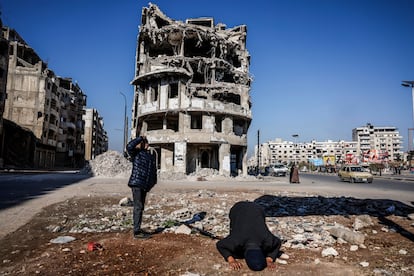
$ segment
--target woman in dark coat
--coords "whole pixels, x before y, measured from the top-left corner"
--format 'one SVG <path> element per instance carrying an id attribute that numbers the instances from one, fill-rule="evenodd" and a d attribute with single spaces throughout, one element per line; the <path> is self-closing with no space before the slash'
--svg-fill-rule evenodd
<path id="1" fill-rule="evenodd" d="M 298 167 L 296 165 L 292 165 L 290 172 L 290 183 L 300 183 L 299 178 L 299 174 Z"/>

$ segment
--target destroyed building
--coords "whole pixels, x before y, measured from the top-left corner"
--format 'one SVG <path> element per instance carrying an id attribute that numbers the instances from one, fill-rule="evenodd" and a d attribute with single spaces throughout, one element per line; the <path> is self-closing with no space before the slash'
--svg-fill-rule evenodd
<path id="1" fill-rule="evenodd" d="M 82 118 L 86 104 L 86 96 L 77 83 L 70 78 L 58 77 L 16 31 L 3 25 L 2 30 L 3 37 L 8 41 L 8 57 L 7 84 L 6 88 L 7 96 L 4 105 L 3 119 L 5 128 L 3 132 L 1 157 L 4 161 L 2 165 L 9 167 L 28 167 L 43 168 L 66 167 L 83 167 L 85 150 L 83 138 L 84 134 L 84 125 Z"/>
<path id="2" fill-rule="evenodd" d="M 155 5 L 150 3 L 148 7 L 143 8 L 137 43 L 135 79 L 131 82 L 134 86 L 134 102 L 132 110 L 132 123 L 131 136 L 146 135 L 158 154 L 158 165 L 161 172 L 171 172 L 189 174 L 204 168 L 217 169 L 221 175 L 247 175 L 247 133 L 252 118 L 250 94 L 251 77 L 249 73 L 250 57 L 246 47 L 247 26 L 243 25 L 228 29 L 223 23 L 215 24 L 213 18 L 204 18 L 188 19 L 184 22 L 170 19 Z"/>

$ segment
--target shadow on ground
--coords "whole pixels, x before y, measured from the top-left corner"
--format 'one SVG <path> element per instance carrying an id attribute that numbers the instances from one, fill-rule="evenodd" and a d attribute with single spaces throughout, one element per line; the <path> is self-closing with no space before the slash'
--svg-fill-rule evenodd
<path id="1" fill-rule="evenodd" d="M 9 208 L 48 193 L 51 191 L 79 182 L 90 177 L 90 175 L 77 173 L 71 173 L 65 172 L 61 173 L 53 172 L 54 173 L 14 174 L 4 174 L 0 175 L 0 210 Z"/>
<path id="2" fill-rule="evenodd" d="M 369 215 L 377 218 L 383 224 L 393 228 L 402 236 L 414 242 L 414 234 L 387 218 L 387 216 L 396 215 L 394 216 L 406 217 L 410 214 L 414 213 L 414 207 L 408 205 L 398 201 L 385 199 L 358 199 L 350 197 L 325 197 L 321 196 L 309 197 L 291 197 L 285 196 L 263 195 L 254 201 L 264 208 L 266 216 L 271 217 L 300 216 L 324 216 L 337 215 L 347 217 L 354 215 Z"/>

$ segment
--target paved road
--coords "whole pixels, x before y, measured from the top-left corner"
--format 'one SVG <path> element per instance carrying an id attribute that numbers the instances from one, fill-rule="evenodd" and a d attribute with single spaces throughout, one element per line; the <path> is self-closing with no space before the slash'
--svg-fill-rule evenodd
<path id="1" fill-rule="evenodd" d="M 115 196 L 120 198 L 131 195 L 125 178 L 109 178 L 89 177 L 75 173 L 49 173 L 47 174 L 0 174 L 0 238 L 22 226 L 44 207 L 77 196 L 85 197 L 108 196 Z M 343 196 L 359 198 L 384 199 L 396 200 L 414 206 L 414 181 L 393 179 L 385 177 L 377 177 L 372 184 L 352 184 L 338 181 L 335 175 L 300 174 L 301 184 L 289 184 L 286 177 L 266 177 L 259 180 L 254 178 L 236 179 L 217 178 L 209 181 L 162 181 L 154 187 L 153 192 L 171 189 L 210 189 L 218 192 L 225 191 L 246 191 L 250 190 L 261 191 L 265 194 L 283 191 L 309 195 L 334 196 Z"/>

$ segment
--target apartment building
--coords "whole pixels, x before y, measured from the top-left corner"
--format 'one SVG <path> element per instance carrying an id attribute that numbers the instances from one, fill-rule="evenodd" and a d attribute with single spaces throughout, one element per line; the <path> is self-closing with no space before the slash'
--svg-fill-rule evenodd
<path id="1" fill-rule="evenodd" d="M 355 161 L 355 157 L 357 153 L 357 142 L 349 142 L 341 140 L 339 141 L 331 141 L 333 140 L 322 141 L 300 142 L 296 143 L 291 141 L 285 141 L 277 137 L 274 141 L 270 141 L 261 145 L 260 161 L 263 166 L 271 165 L 280 163 L 285 164 L 307 162 L 310 160 L 321 159 L 322 162 L 349 163 L 353 160 Z"/>
<path id="2" fill-rule="evenodd" d="M 335 141 L 330 140 L 324 141 L 316 141 L 295 143 L 290 141 L 285 141 L 278 139 L 261 144 L 259 155 L 257 146 L 255 146 L 255 153 L 249 161 L 249 166 L 257 166 L 257 158 L 259 158 L 260 166 L 268 166 L 274 164 L 283 163 L 283 164 L 307 162 L 316 162 L 320 165 L 328 165 L 350 163 L 355 164 L 384 163 L 405 160 L 402 150 L 402 137 L 396 127 L 376 127 L 370 124 L 365 126 L 352 129 L 352 135 L 353 141 L 343 141 L 345 140 Z"/>
<path id="3" fill-rule="evenodd" d="M 105 152 L 108 150 L 108 137 L 106 132 L 104 129 L 104 123 L 103 119 L 99 114 L 97 110 L 92 108 L 88 108 L 83 116 L 83 120 L 85 123 L 85 133 L 84 137 L 85 145 L 85 160 L 93 160 L 96 156 Z"/>
<path id="4" fill-rule="evenodd" d="M 7 77 L 7 98 L 5 102 L 3 117 L 7 122 L 8 132 L 4 131 L 3 144 L 5 165 L 19 167 L 29 167 L 52 168 L 56 166 L 82 166 L 84 157 L 83 128 L 82 117 L 86 103 L 86 97 L 78 85 L 71 80 L 56 76 L 54 72 L 47 67 L 47 65 L 16 31 L 7 27 L 2 27 L 3 35 L 9 43 L 9 53 Z"/>
<path id="5" fill-rule="evenodd" d="M 246 47 L 247 28 L 243 25 L 228 29 L 223 23 L 215 24 L 213 18 L 202 18 L 188 19 L 184 22 L 170 19 L 154 4 L 150 4 L 142 9 L 142 15 L 137 44 L 135 77 L 132 83 L 135 87 L 132 115 L 132 137 L 139 135 L 146 135 L 151 145 L 157 149 L 160 172 L 172 172 L 188 174 L 206 168 L 218 170 L 221 175 L 247 174 L 247 133 L 252 117 L 251 113 L 250 90 L 251 78 L 249 74 L 250 57 Z"/>
<path id="6" fill-rule="evenodd" d="M 404 154 L 402 151 L 402 137 L 396 127 L 389 126 L 381 127 L 377 127 L 369 123 L 365 126 L 352 129 L 352 140 L 358 142 L 358 152 L 361 154 L 363 162 L 375 162 L 392 161 L 402 159 Z"/>
<path id="7" fill-rule="evenodd" d="M 4 131 L 3 114 L 5 105 L 5 101 L 7 96 L 7 84 L 8 62 L 9 58 L 8 56 L 9 44 L 8 40 L 4 36 L 2 31 L 0 34 L 0 167 L 2 167 L 4 163 L 3 154 L 4 156 Z M 1 19 L 0 18 L 0 30 L 3 26 Z"/>
<path id="8" fill-rule="evenodd" d="M 85 149 L 84 134 L 84 123 L 83 118 L 87 101 L 87 97 L 78 84 L 70 78 L 57 77 L 58 83 L 59 84 L 57 88 L 60 99 L 59 133 L 57 138 L 56 157 L 57 166 L 68 167 L 82 167 L 84 164 Z"/>

